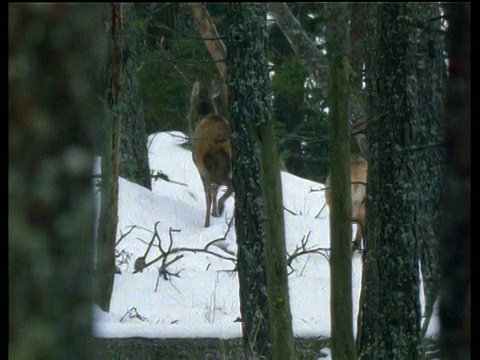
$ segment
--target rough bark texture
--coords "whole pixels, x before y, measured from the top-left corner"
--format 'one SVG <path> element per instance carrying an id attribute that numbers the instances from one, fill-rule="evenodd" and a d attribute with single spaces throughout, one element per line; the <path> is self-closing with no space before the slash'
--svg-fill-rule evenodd
<path id="1" fill-rule="evenodd" d="M 443 36 L 440 32 L 441 28 L 439 4 L 430 3 L 428 4 L 418 4 L 417 18 L 419 23 L 425 24 L 425 28 L 420 30 L 416 59 L 417 81 L 419 90 L 418 94 L 419 108 L 418 127 L 423 130 L 418 132 L 418 147 L 416 161 L 419 169 L 428 169 L 428 171 L 416 171 L 416 181 L 419 187 L 419 204 L 421 211 L 418 212 L 417 223 L 417 229 L 420 242 L 420 255 L 421 271 L 425 296 L 425 308 L 424 321 L 422 325 L 422 338 L 426 333 L 439 291 L 440 272 L 439 265 L 439 243 L 441 215 L 441 197 L 444 188 L 443 181 L 443 176 L 445 165 L 445 147 L 444 143 L 445 131 L 445 117 L 444 104 L 446 69 L 444 55 L 445 48 Z"/>
<path id="2" fill-rule="evenodd" d="M 361 359 L 417 359 L 421 357 L 421 345 L 419 289 L 419 250 L 421 242 L 419 231 L 421 216 L 420 212 L 425 211 L 420 193 L 425 189 L 417 181 L 418 172 L 428 172 L 420 160 L 418 148 L 422 144 L 425 131 L 419 118 L 419 87 L 416 80 L 417 76 L 418 28 L 413 26 L 419 11 L 417 4 L 373 4 L 367 6 L 370 31 L 369 54 L 367 61 L 367 86 L 369 94 L 369 119 L 367 130 L 370 148 L 367 199 L 367 234 L 368 240 L 365 258 L 358 326 L 357 351 Z"/>
<path id="3" fill-rule="evenodd" d="M 270 339 L 270 327 L 266 281 L 265 238 L 265 231 L 262 215 L 263 202 L 260 180 L 260 168 L 259 149 L 255 139 L 255 135 L 253 127 L 254 112 L 258 108 L 251 102 L 251 95 L 255 90 L 256 74 L 248 74 L 247 69 L 256 64 L 256 59 L 252 59 L 250 54 L 246 53 L 246 47 L 251 45 L 244 40 L 251 40 L 253 35 L 247 36 L 244 27 L 250 19 L 246 18 L 247 5 L 230 3 L 227 12 L 229 27 L 227 33 L 227 45 L 229 49 L 227 81 L 229 85 L 230 99 L 229 105 L 232 148 L 232 169 L 233 185 L 235 193 L 235 225 L 238 248 L 237 258 L 240 293 L 240 307 L 243 324 L 243 336 L 246 356 L 272 358 Z"/>
<path id="4" fill-rule="evenodd" d="M 8 4 L 9 30 L 9 160 L 8 167 L 9 189 L 8 265 L 9 281 L 9 301 L 8 358 L 17 360 L 38 359 L 93 359 L 91 330 L 92 320 L 93 208 L 92 183 L 93 136 L 95 125 L 101 122 L 102 112 L 98 102 L 91 100 L 102 94 L 96 81 L 98 67 L 104 64 L 103 44 L 101 35 L 101 6 L 62 4 Z"/>
<path id="5" fill-rule="evenodd" d="M 109 86 L 107 97 L 110 108 L 103 125 L 104 137 L 105 141 L 102 154 L 101 206 L 101 211 L 97 241 L 96 286 L 96 300 L 103 311 L 109 311 L 110 301 L 112 293 L 115 271 L 115 248 L 118 218 L 118 190 L 122 116 L 118 106 L 120 97 L 123 49 L 122 26 L 122 11 L 123 5 L 119 3 L 111 3 L 110 44 L 110 63 Z"/>
<path id="6" fill-rule="evenodd" d="M 331 250 L 330 254 L 331 320 L 331 335 L 332 357 L 336 359 L 355 359 L 355 350 L 353 338 L 352 309 L 351 244 L 352 235 L 351 222 L 350 156 L 350 135 L 348 117 L 349 72 L 350 71 L 348 58 L 350 50 L 348 12 L 346 4 L 329 3 L 326 7 L 327 23 L 326 40 L 328 67 L 328 99 L 329 113 L 328 117 L 329 139 L 329 169 L 332 191 L 332 202 L 330 208 L 330 242 Z"/>
<path id="7" fill-rule="evenodd" d="M 448 18 L 448 35 L 449 73 L 446 107 L 447 123 L 447 167 L 445 181 L 445 196 L 442 202 L 446 210 L 443 219 L 444 224 L 441 245 L 441 261 L 442 283 L 440 309 L 441 331 L 440 339 L 442 359 L 471 359 L 470 299 L 471 295 L 471 265 L 470 261 L 471 251 L 471 151 L 471 64 L 471 32 L 471 11 L 470 4 L 451 3 L 446 5 L 446 14 Z"/>
<path id="8" fill-rule="evenodd" d="M 122 89 L 119 108 L 122 113 L 122 130 L 120 168 L 120 176 L 151 190 L 151 180 L 149 162 L 147 148 L 147 136 L 145 128 L 145 116 L 142 97 L 140 91 L 139 76 L 138 71 L 139 65 L 142 60 L 143 51 L 143 37 L 141 31 L 135 26 L 136 16 L 134 4 L 124 4 L 124 11 L 125 22 L 124 31 L 124 49 L 125 57 L 121 83 Z"/>
<path id="9" fill-rule="evenodd" d="M 351 14 L 351 31 L 350 29 L 352 47 L 351 58 L 351 67 L 353 71 L 350 81 L 351 86 L 357 91 L 361 91 L 362 87 L 363 69 L 365 52 L 364 39 L 364 26 L 365 18 L 364 11 L 365 3 L 355 2 L 350 6 L 352 7 Z"/>

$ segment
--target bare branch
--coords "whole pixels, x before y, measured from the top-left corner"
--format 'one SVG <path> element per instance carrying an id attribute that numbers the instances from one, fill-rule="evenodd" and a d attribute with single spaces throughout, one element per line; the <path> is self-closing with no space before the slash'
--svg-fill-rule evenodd
<path id="1" fill-rule="evenodd" d="M 317 215 L 313 218 L 318 219 L 320 215 L 326 206 L 328 204 L 325 202 L 324 204 Z"/>
<path id="2" fill-rule="evenodd" d="M 175 273 L 172 273 L 167 270 L 167 267 L 177 261 L 184 257 L 184 254 L 180 254 L 182 255 L 177 255 L 174 259 L 166 263 L 167 257 L 164 257 L 162 263 L 161 267 L 158 268 L 159 273 L 159 277 L 161 275 L 163 276 L 165 280 L 168 280 L 168 276 L 172 276 L 179 277 L 181 276 L 179 275 L 182 270 L 179 271 Z"/>
<path id="3" fill-rule="evenodd" d="M 175 181 L 170 179 L 169 176 L 164 173 L 160 170 L 157 170 L 155 175 L 155 171 L 152 171 L 151 178 L 155 180 L 155 181 L 159 179 L 169 182 L 184 186 L 189 186 L 186 184 L 181 182 Z"/>
<path id="4" fill-rule="evenodd" d="M 157 231 L 156 227 L 159 222 L 155 223 L 154 234 L 150 243 L 144 256 L 139 258 L 135 262 L 134 273 L 142 272 L 147 267 L 159 261 L 162 261 L 162 265 L 161 269 L 165 269 L 170 264 L 182 258 L 185 255 L 177 256 L 173 261 L 166 263 L 168 256 L 184 252 L 203 253 L 209 254 L 225 260 L 232 261 L 235 265 L 236 261 L 236 258 L 222 255 L 208 249 L 208 247 L 218 241 L 225 239 L 230 229 L 234 218 L 229 222 L 229 226 L 223 238 L 216 239 L 210 242 L 203 248 L 189 248 L 185 247 L 173 248 L 173 233 L 181 231 L 170 228 L 169 231 L 169 244 L 166 251 L 162 246 L 161 239 Z M 154 259 L 146 263 L 146 257 L 151 246 L 155 238 L 158 238 L 159 243 L 158 246 L 160 253 L 160 255 Z"/>
<path id="5" fill-rule="evenodd" d="M 132 225 L 131 224 L 129 232 L 128 230 L 127 233 L 124 234 L 123 235 L 121 231 L 121 235 L 120 237 L 117 241 L 115 245 L 116 246 L 127 236 L 136 228 L 136 225 Z"/>
<path id="6" fill-rule="evenodd" d="M 323 256 L 328 260 L 328 258 L 325 253 L 325 252 L 329 252 L 331 250 L 328 248 L 320 248 L 322 247 L 312 248 L 308 249 L 307 247 L 310 235 L 311 235 L 311 231 L 310 230 L 306 236 L 304 235 L 301 241 L 301 245 L 299 247 L 297 244 L 296 248 L 292 254 L 290 255 L 287 254 L 287 266 L 293 271 L 289 272 L 291 273 L 294 271 L 293 267 L 291 265 L 294 259 L 300 256 L 307 254 L 319 254 Z"/>
<path id="7" fill-rule="evenodd" d="M 283 205 L 282 205 L 284 210 L 285 210 L 291 214 L 295 216 L 299 215 L 298 214 L 290 210 Z"/>

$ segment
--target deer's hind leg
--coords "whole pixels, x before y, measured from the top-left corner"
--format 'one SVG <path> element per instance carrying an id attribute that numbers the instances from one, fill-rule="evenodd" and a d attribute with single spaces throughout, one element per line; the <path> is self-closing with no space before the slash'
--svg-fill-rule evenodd
<path id="1" fill-rule="evenodd" d="M 212 206 L 212 198 L 211 183 L 210 183 L 202 177 L 202 181 L 204 189 L 206 203 L 206 207 L 205 220 L 204 227 L 209 227 L 210 223 L 210 210 Z"/>

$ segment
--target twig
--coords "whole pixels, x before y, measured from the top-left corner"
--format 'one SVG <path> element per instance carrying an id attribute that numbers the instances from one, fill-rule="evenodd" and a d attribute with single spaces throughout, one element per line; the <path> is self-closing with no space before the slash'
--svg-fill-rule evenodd
<path id="1" fill-rule="evenodd" d="M 318 214 L 313 218 L 318 219 L 320 215 L 326 206 L 327 205 L 326 201 L 318 213 Z"/>
<path id="2" fill-rule="evenodd" d="M 290 210 L 283 205 L 282 205 L 284 210 L 285 210 L 291 214 L 295 216 L 299 215 L 298 214 Z"/>
<path id="3" fill-rule="evenodd" d="M 116 246 L 127 236 L 136 228 L 136 225 L 131 225 L 130 228 L 130 230 L 126 232 L 128 233 L 122 234 L 122 233 L 121 231 L 121 235 L 120 237 L 117 241 L 115 245 Z"/>
<path id="4" fill-rule="evenodd" d="M 293 273 L 293 268 L 291 265 L 294 259 L 298 257 L 306 254 L 310 254 L 314 253 L 322 255 L 328 259 L 323 252 L 327 252 L 331 250 L 328 248 L 319 248 L 321 247 L 307 249 L 307 245 L 311 234 L 311 229 L 306 236 L 304 235 L 301 241 L 301 245 L 299 247 L 297 244 L 296 248 L 292 254 L 290 255 L 287 254 L 287 266 L 291 268 Z"/>
<path id="5" fill-rule="evenodd" d="M 227 229 L 223 237 L 215 239 L 211 241 L 205 245 L 204 250 L 206 250 L 212 245 L 217 242 L 223 241 L 227 239 L 226 238 L 232 226 L 234 217 L 233 216 L 227 224 Z M 225 251 L 226 250 L 220 247 L 218 248 L 220 248 Z M 228 252 L 227 250 L 226 252 Z"/>
<path id="6" fill-rule="evenodd" d="M 164 257 L 162 265 L 158 268 L 159 276 L 163 274 L 164 279 L 168 281 L 168 275 L 177 277 L 181 277 L 179 275 L 182 270 L 179 271 L 175 273 L 172 273 L 167 270 L 167 267 L 177 261 L 183 258 L 185 254 L 180 254 L 182 255 L 177 255 L 174 259 L 168 262 L 169 263 L 166 262 L 167 258 L 166 256 Z"/>
<path id="7" fill-rule="evenodd" d="M 175 181 L 170 179 L 169 176 L 164 173 L 160 170 L 156 170 L 156 175 L 154 171 L 152 171 L 151 178 L 153 178 L 156 182 L 156 180 L 161 179 L 165 181 L 177 184 L 184 186 L 189 186 L 186 184 L 181 182 Z"/>
<path id="8" fill-rule="evenodd" d="M 161 221 L 157 221 L 154 225 L 154 229 L 152 238 L 150 242 L 144 255 L 143 256 L 136 259 L 134 265 L 134 273 L 139 272 L 143 272 L 143 270 L 146 266 L 146 258 L 151 247 L 156 237 L 157 238 L 159 239 L 159 243 L 161 242 L 160 239 L 159 235 L 157 231 L 157 226 L 160 222 Z"/>
<path id="9" fill-rule="evenodd" d="M 120 320 L 121 323 L 127 315 L 132 319 L 133 318 L 137 318 L 141 320 L 141 321 L 145 321 L 147 318 L 140 315 L 137 310 L 136 307 L 132 307 L 124 314 Z"/>

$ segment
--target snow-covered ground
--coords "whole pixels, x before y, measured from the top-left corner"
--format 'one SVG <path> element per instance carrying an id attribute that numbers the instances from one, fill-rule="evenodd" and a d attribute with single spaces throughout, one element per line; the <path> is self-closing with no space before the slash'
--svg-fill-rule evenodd
<path id="1" fill-rule="evenodd" d="M 120 269 L 122 273 L 115 276 L 110 312 L 106 313 L 95 307 L 94 333 L 98 337 L 114 338 L 123 337 L 205 337 L 228 338 L 241 337 L 241 324 L 235 321 L 240 315 L 237 273 L 230 272 L 234 266 L 232 261 L 201 252 L 183 252 L 183 257 L 168 267 L 169 272 L 179 274 L 166 280 L 157 275 L 161 262 L 157 262 L 140 273 L 133 273 L 135 259 L 144 255 L 153 235 L 154 224 L 158 222 L 157 229 L 163 249 L 168 249 L 171 235 L 172 248 L 203 248 L 207 243 L 224 236 L 233 213 L 234 195 L 227 200 L 224 216 L 220 218 L 211 217 L 211 227 L 204 229 L 205 202 L 202 184 L 192 160 L 191 153 L 180 146 L 184 141 L 184 134 L 177 132 L 153 134 L 149 138 L 149 155 L 151 171 L 160 171 L 177 183 L 158 180 L 153 183 L 151 192 L 144 188 L 121 178 L 119 192 L 119 208 L 118 239 L 128 233 L 118 244 L 117 250 L 122 253 Z M 294 270 L 289 276 L 290 297 L 294 336 L 301 337 L 330 336 L 330 302 L 329 263 L 322 254 L 309 254 L 297 258 L 292 265 Z M 284 205 L 289 211 L 284 211 L 287 250 L 290 255 L 309 233 L 307 247 L 329 248 L 328 207 L 316 218 L 325 201 L 323 191 L 310 191 L 322 189 L 324 185 L 283 172 L 282 179 Z M 356 331 L 356 317 L 360 292 L 362 266 L 360 256 L 357 252 L 352 261 L 354 330 Z M 215 243 L 209 249 L 227 258 L 236 252 L 235 231 L 233 225 L 224 241 Z M 437 312 L 431 320 L 427 336 L 436 336 L 439 332 L 439 321 Z M 146 258 L 147 263 L 161 254 L 156 239 Z M 169 261 L 177 257 L 178 253 L 168 257 Z"/>

